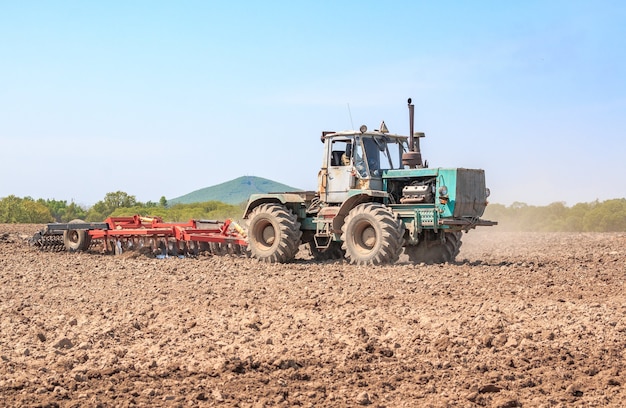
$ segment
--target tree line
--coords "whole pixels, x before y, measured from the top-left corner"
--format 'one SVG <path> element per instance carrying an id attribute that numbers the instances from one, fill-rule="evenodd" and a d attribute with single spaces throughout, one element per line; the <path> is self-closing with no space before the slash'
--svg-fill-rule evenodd
<path id="1" fill-rule="evenodd" d="M 200 203 L 168 205 L 166 198 L 162 196 L 158 203 L 149 201 L 145 203 L 137 201 L 135 196 L 119 191 L 106 194 L 104 198 L 89 208 L 82 207 L 74 203 L 60 200 L 21 198 L 12 195 L 0 199 L 0 223 L 31 223 L 68 222 L 75 219 L 79 219 L 91 222 L 100 222 L 111 216 L 129 216 L 137 214 L 162 217 L 165 221 L 178 222 L 193 219 L 212 219 L 223 220 L 227 218 L 241 219 L 243 210 L 242 206 L 226 204 L 218 201 L 212 201 Z M 519 202 L 507 206 L 500 204 L 489 204 L 483 218 L 499 222 L 499 229 L 527 231 L 598 232 L 626 231 L 626 198 L 586 203 L 580 203 L 568 208 L 563 202 L 557 202 L 544 206 L 534 206 Z"/>
<path id="2" fill-rule="evenodd" d="M 186 221 L 190 219 L 212 219 L 223 220 L 227 218 L 241 218 L 242 207 L 216 201 L 188 204 L 180 204 L 168 205 L 166 198 L 162 196 L 158 203 L 149 201 L 144 203 L 137 201 L 135 196 L 119 191 L 106 194 L 104 198 L 88 208 L 80 206 L 73 202 L 69 203 L 65 200 L 22 198 L 12 195 L 0 199 L 0 223 L 32 223 L 36 224 L 56 222 L 69 222 L 76 219 L 92 222 L 100 222 L 111 216 L 131 216 L 137 214 L 148 216 L 157 216 L 171 222 Z"/>
<path id="3" fill-rule="evenodd" d="M 589 203 L 578 203 L 571 207 L 567 207 L 564 202 L 557 202 L 544 206 L 534 206 L 519 202 L 506 206 L 499 204 L 490 204 L 485 212 L 484 218 L 498 221 L 500 229 L 524 231 L 548 231 L 571 232 L 619 232 L 626 231 L 626 198 L 608 200 L 601 202 L 597 200 Z"/>

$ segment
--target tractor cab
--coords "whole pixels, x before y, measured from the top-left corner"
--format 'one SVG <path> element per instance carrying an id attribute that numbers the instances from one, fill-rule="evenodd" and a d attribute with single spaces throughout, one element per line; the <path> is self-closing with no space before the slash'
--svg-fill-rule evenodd
<path id="1" fill-rule="evenodd" d="M 394 135 L 389 134 L 383 121 L 380 130 L 368 131 L 365 125 L 361 126 L 360 131 L 323 132 L 321 140 L 325 143 L 324 156 L 318 178 L 320 196 L 321 200 L 327 203 L 343 203 L 350 194 L 350 190 L 375 190 L 379 191 L 383 189 L 383 173 L 387 170 L 399 169 L 403 168 L 402 159 L 403 154 L 409 150 L 406 136 Z"/>

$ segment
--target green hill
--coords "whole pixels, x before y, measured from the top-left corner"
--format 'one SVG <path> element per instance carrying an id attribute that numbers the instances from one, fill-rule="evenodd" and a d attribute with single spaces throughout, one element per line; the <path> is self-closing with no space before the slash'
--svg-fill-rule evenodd
<path id="1" fill-rule="evenodd" d="M 168 199 L 168 204 L 172 205 L 180 203 L 185 204 L 210 201 L 220 201 L 229 204 L 239 204 L 248 200 L 249 196 L 256 193 L 299 191 L 299 189 L 292 187 L 263 178 L 251 176 L 243 176 L 233 180 L 213 186 L 200 189 L 179 197 Z"/>

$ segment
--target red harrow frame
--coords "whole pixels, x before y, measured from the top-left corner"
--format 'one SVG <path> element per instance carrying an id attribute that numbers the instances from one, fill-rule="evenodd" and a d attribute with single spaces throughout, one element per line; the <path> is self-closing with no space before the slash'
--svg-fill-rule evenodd
<path id="1" fill-rule="evenodd" d="M 33 245 L 43 250 L 60 251 L 85 251 L 98 243 L 102 243 L 102 252 L 120 254 L 127 250 L 147 248 L 155 254 L 168 255 L 196 255 L 203 251 L 219 254 L 244 254 L 247 246 L 246 234 L 243 228 L 230 219 L 225 221 L 207 220 L 191 220 L 185 223 L 166 223 L 159 217 L 147 217 L 136 215 L 130 217 L 110 217 L 101 223 L 91 223 L 75 220 L 69 223 L 50 223 L 41 231 L 36 233 L 30 241 Z"/>

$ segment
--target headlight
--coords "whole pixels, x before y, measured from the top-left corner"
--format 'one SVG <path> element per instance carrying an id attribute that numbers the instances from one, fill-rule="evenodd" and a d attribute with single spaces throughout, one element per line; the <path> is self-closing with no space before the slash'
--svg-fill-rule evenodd
<path id="1" fill-rule="evenodd" d="M 447 196 L 448 194 L 448 190 L 446 186 L 441 186 L 439 189 L 439 195 L 442 196 Z"/>

